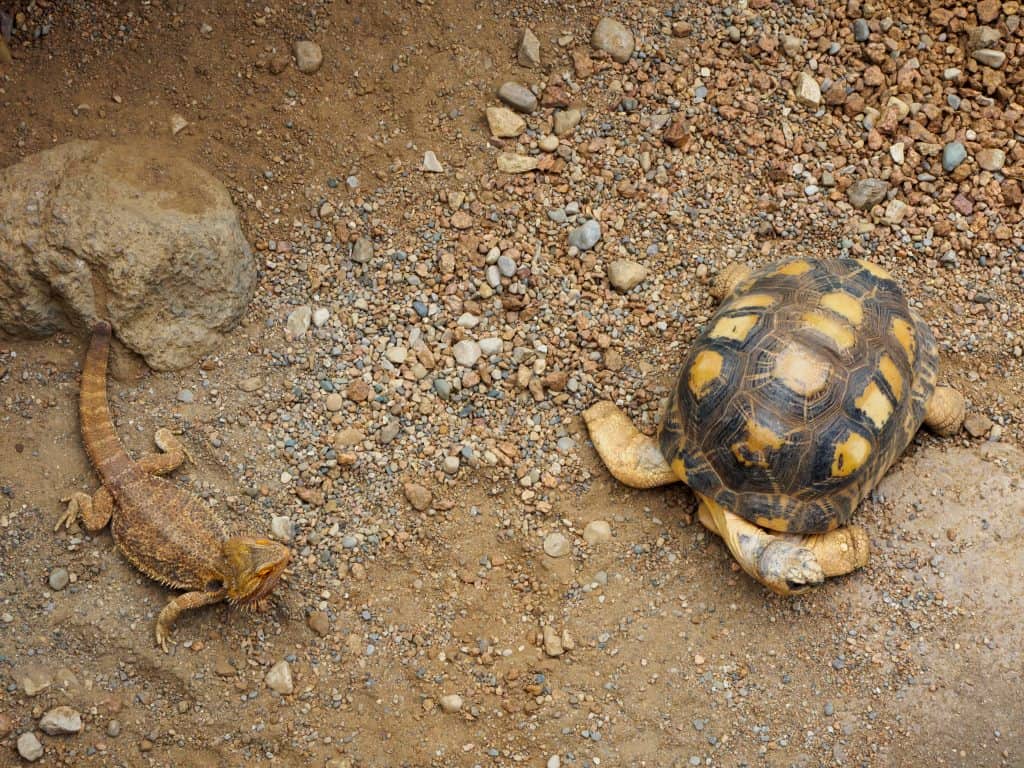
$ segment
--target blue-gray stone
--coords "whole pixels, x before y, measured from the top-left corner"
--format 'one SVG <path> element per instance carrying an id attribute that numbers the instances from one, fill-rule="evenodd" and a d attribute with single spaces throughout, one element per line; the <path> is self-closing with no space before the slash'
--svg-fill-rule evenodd
<path id="1" fill-rule="evenodd" d="M 967 150 L 963 143 L 959 141 L 954 141 L 945 145 L 942 154 L 942 167 L 947 173 L 951 172 L 964 162 L 967 157 Z"/>
<path id="2" fill-rule="evenodd" d="M 590 219 L 580 226 L 572 230 L 568 239 L 570 245 L 575 247 L 581 251 L 586 251 L 592 249 L 601 238 L 601 227 L 599 222 L 593 219 Z"/>
<path id="3" fill-rule="evenodd" d="M 853 22 L 853 33 L 855 41 L 860 42 L 865 42 L 869 39 L 870 31 L 869 26 L 866 20 L 860 17 Z"/>

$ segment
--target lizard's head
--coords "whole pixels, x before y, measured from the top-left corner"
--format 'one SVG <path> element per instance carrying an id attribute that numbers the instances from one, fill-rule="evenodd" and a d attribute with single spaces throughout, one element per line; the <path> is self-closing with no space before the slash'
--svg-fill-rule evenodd
<path id="1" fill-rule="evenodd" d="M 267 597 L 274 588 L 291 559 L 291 551 L 281 543 L 263 538 L 247 536 L 237 536 L 229 539 L 222 545 L 228 571 L 225 575 L 225 587 L 230 601 L 237 605 L 246 605 L 253 604 Z"/>

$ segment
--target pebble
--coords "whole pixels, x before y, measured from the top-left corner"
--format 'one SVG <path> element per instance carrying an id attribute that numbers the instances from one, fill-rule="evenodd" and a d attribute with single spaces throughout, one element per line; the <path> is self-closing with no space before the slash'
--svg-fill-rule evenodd
<path id="1" fill-rule="evenodd" d="M 310 326 L 312 318 L 312 310 L 307 304 L 296 308 L 289 314 L 286 323 L 287 331 L 291 339 L 296 340 L 303 338 L 308 330 Z"/>
<path id="2" fill-rule="evenodd" d="M 559 532 L 554 532 L 547 535 L 544 540 L 543 545 L 544 552 L 549 556 L 553 558 L 561 558 L 568 554 L 571 550 L 571 546 L 569 541 L 566 536 Z"/>
<path id="3" fill-rule="evenodd" d="M 283 660 L 273 665 L 266 675 L 265 680 L 268 687 L 272 690 L 282 695 L 289 695 L 293 692 L 294 688 L 293 680 L 290 665 L 287 660 Z"/>
<path id="4" fill-rule="evenodd" d="M 572 133 L 580 123 L 582 116 L 580 109 L 571 108 L 555 111 L 553 119 L 553 132 L 557 137 L 562 137 Z"/>
<path id="5" fill-rule="evenodd" d="M 188 126 L 189 122 L 184 117 L 177 113 L 173 113 L 170 117 L 170 129 L 172 136 L 176 136 Z"/>
<path id="6" fill-rule="evenodd" d="M 329 412 L 336 412 L 341 410 L 344 405 L 344 399 L 341 394 L 332 391 L 325 399 L 325 406 Z"/>
<path id="7" fill-rule="evenodd" d="M 258 376 L 254 376 L 243 379 L 238 385 L 239 389 L 247 393 L 251 393 L 257 391 L 262 388 L 263 384 L 262 378 Z"/>
<path id="8" fill-rule="evenodd" d="M 293 47 L 293 52 L 295 57 L 296 65 L 299 71 L 305 74 L 315 74 L 320 68 L 323 61 L 323 56 L 321 48 L 318 44 L 307 40 L 296 41 Z"/>
<path id="9" fill-rule="evenodd" d="M 989 433 L 995 423 L 983 414 L 974 412 L 967 415 L 964 420 L 963 427 L 971 437 L 978 438 L 984 437 Z"/>
<path id="10" fill-rule="evenodd" d="M 408 482 L 403 485 L 403 491 L 406 498 L 414 509 L 421 512 L 426 510 L 431 506 L 432 500 L 432 492 L 424 486 L 417 483 Z"/>
<path id="11" fill-rule="evenodd" d="M 546 768 L 561 768 L 562 763 L 559 755 L 553 755 L 548 758 L 546 764 Z"/>
<path id="12" fill-rule="evenodd" d="M 294 537 L 294 524 L 290 516 L 276 515 L 271 518 L 271 534 L 276 540 L 287 543 L 291 541 Z"/>
<path id="13" fill-rule="evenodd" d="M 559 140 L 557 135 L 551 134 L 547 134 L 539 140 L 538 145 L 542 151 L 548 152 L 552 152 L 556 151 L 559 145 Z"/>
<path id="14" fill-rule="evenodd" d="M 965 145 L 960 141 L 954 141 L 946 144 L 943 148 L 941 164 L 943 168 L 947 173 L 951 172 L 961 165 L 967 159 L 967 151 Z"/>
<path id="15" fill-rule="evenodd" d="M 448 694 L 442 696 L 439 701 L 442 711 L 449 714 L 456 713 L 462 709 L 463 705 L 463 698 L 457 694 Z"/>
<path id="16" fill-rule="evenodd" d="M 487 337 L 480 339 L 479 344 L 481 352 L 484 356 L 490 357 L 501 353 L 505 342 L 499 337 Z"/>
<path id="17" fill-rule="evenodd" d="M 983 169 L 992 172 L 999 172 L 1005 165 L 1006 155 L 1003 150 L 996 148 L 983 148 L 977 152 L 976 157 L 979 166 Z"/>
<path id="18" fill-rule="evenodd" d="M 74 734 L 82 730 L 82 722 L 80 713 L 69 706 L 57 706 L 45 713 L 39 722 L 39 728 L 45 733 L 50 736 Z"/>
<path id="19" fill-rule="evenodd" d="M 443 173 L 445 170 L 433 151 L 428 150 L 424 154 L 422 167 L 425 172 L 436 173 Z"/>
<path id="20" fill-rule="evenodd" d="M 455 344 L 453 348 L 453 354 L 456 361 L 460 366 L 471 368 L 476 365 L 481 356 L 482 352 L 478 343 L 467 339 L 463 339 Z"/>
<path id="21" fill-rule="evenodd" d="M 27 732 L 20 735 L 17 740 L 17 749 L 20 756 L 24 759 L 30 762 L 34 762 L 43 756 L 43 748 L 40 742 L 34 733 Z"/>
<path id="22" fill-rule="evenodd" d="M 530 68 L 534 68 L 539 66 L 541 62 L 540 53 L 540 41 L 532 30 L 528 27 L 523 29 L 520 35 L 517 47 L 517 61 L 522 66 Z"/>
<path id="23" fill-rule="evenodd" d="M 903 165 L 905 158 L 905 144 L 902 142 L 897 142 L 890 146 L 890 156 L 897 165 Z"/>
<path id="24" fill-rule="evenodd" d="M 529 114 L 535 111 L 539 105 L 536 95 L 528 88 L 514 81 L 509 81 L 502 84 L 496 93 L 499 99 L 513 109 L 519 112 Z"/>
<path id="25" fill-rule="evenodd" d="M 62 567 L 57 567 L 52 570 L 49 575 L 48 582 L 51 589 L 55 591 L 61 591 L 68 585 L 70 578 L 68 570 Z"/>
<path id="26" fill-rule="evenodd" d="M 307 619 L 307 623 L 311 631 L 321 637 L 327 635 L 330 630 L 330 624 L 328 615 L 325 612 L 317 610 L 310 613 Z"/>
<path id="27" fill-rule="evenodd" d="M 562 639 L 556 631 L 549 625 L 545 625 L 542 632 L 544 652 L 549 656 L 553 658 L 561 656 L 566 650 L 563 644 Z"/>
<path id="28" fill-rule="evenodd" d="M 486 109 L 485 113 L 491 135 L 498 138 L 511 138 L 521 135 L 526 128 L 526 121 L 515 112 L 506 107 L 491 106 Z"/>
<path id="29" fill-rule="evenodd" d="M 994 69 L 998 69 L 1002 67 L 1006 60 L 1006 54 L 1001 51 L 987 48 L 983 48 L 974 51 L 971 56 L 977 61 L 983 65 Z"/>
<path id="30" fill-rule="evenodd" d="M 330 317 L 330 313 L 328 309 L 321 307 L 316 308 L 311 315 L 312 323 L 315 327 L 323 327 L 327 322 Z"/>
<path id="31" fill-rule="evenodd" d="M 177 396 L 177 400 L 185 404 L 189 404 L 193 403 L 194 399 L 194 393 L 189 389 L 183 389 L 179 391 Z"/>
<path id="32" fill-rule="evenodd" d="M 629 291 L 647 278 L 648 272 L 647 268 L 636 262 L 620 259 L 610 263 L 608 267 L 608 279 L 613 288 L 622 292 Z"/>
<path id="33" fill-rule="evenodd" d="M 6 739 L 6 737 L 14 730 L 14 722 L 10 715 L 0 711 L 0 740 Z"/>
<path id="34" fill-rule="evenodd" d="M 611 539 L 611 529 L 609 523 L 604 520 L 594 520 L 587 524 L 583 533 L 583 538 L 589 545 L 593 545 L 606 542 Z"/>
<path id="35" fill-rule="evenodd" d="M 889 188 L 889 182 L 874 178 L 866 178 L 854 182 L 847 190 L 848 200 L 853 207 L 859 210 L 867 210 L 879 203 L 884 199 Z"/>
<path id="36" fill-rule="evenodd" d="M 620 22 L 608 17 L 603 17 L 599 22 L 592 33 L 591 42 L 593 48 L 607 52 L 614 61 L 623 64 L 631 58 L 635 45 L 634 34 Z"/>
<path id="37" fill-rule="evenodd" d="M 596 219 L 589 219 L 581 225 L 572 230 L 569 235 L 568 240 L 569 244 L 581 251 L 587 251 L 593 248 L 600 241 L 602 234 L 601 224 Z"/>
<path id="38" fill-rule="evenodd" d="M 392 363 L 398 365 L 405 363 L 408 357 L 408 349 L 404 347 L 393 346 L 387 348 L 385 352 L 385 357 Z"/>
<path id="39" fill-rule="evenodd" d="M 861 17 L 853 21 L 852 27 L 853 35 L 856 42 L 865 42 L 869 39 L 870 33 L 870 29 L 867 21 Z"/>
<path id="40" fill-rule="evenodd" d="M 364 237 L 359 237 L 353 246 L 352 251 L 352 260 L 357 263 L 362 264 L 369 263 L 372 259 L 374 251 L 372 242 L 368 239 Z"/>
<path id="41" fill-rule="evenodd" d="M 120 721 L 116 719 L 112 719 L 107 723 L 106 733 L 111 738 L 118 738 L 122 730 L 122 725 Z"/>
<path id="42" fill-rule="evenodd" d="M 497 169 L 502 172 L 512 174 L 525 173 L 535 170 L 538 166 L 539 160 L 535 157 L 506 152 L 498 155 L 496 162 Z"/>
<path id="43" fill-rule="evenodd" d="M 801 104 L 816 109 L 820 106 L 822 97 L 819 83 L 813 76 L 805 72 L 800 72 L 797 76 L 795 84 L 795 93 L 797 101 Z"/>

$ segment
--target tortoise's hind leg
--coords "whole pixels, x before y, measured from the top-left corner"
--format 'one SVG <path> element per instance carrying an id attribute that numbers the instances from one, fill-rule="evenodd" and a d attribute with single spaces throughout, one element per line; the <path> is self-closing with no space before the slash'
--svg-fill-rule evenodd
<path id="1" fill-rule="evenodd" d="M 664 458 L 656 440 L 640 432 L 622 410 L 609 401 L 603 401 L 592 406 L 582 414 L 596 450 L 611 474 L 623 484 L 636 488 L 651 488 L 677 482 L 678 478 Z"/>
<path id="2" fill-rule="evenodd" d="M 945 386 L 936 386 L 926 406 L 925 421 L 926 426 L 938 435 L 948 437 L 958 433 L 962 425 L 965 414 L 965 400 L 962 394 L 953 388 Z"/>

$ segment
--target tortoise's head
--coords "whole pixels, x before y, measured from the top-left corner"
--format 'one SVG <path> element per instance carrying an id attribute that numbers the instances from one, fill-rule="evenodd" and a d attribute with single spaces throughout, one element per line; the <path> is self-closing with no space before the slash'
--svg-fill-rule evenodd
<path id="1" fill-rule="evenodd" d="M 223 544 L 223 552 L 227 566 L 224 585 L 229 602 L 238 605 L 252 605 L 267 597 L 280 579 L 291 558 L 291 551 L 281 543 L 264 538 L 245 536 L 237 536 L 229 539 Z"/>

